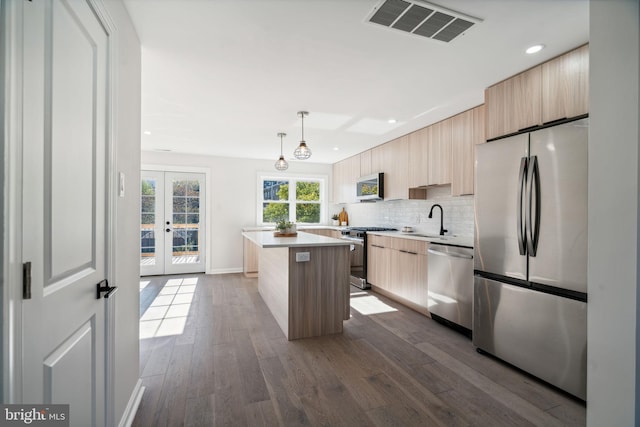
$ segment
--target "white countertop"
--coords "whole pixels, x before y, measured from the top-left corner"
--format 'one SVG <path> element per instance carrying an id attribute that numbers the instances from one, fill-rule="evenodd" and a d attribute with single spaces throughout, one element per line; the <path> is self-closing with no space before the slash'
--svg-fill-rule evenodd
<path id="1" fill-rule="evenodd" d="M 297 225 L 297 231 L 303 231 L 306 229 L 330 229 L 340 231 L 349 228 L 345 226 L 321 225 Z M 244 232 L 259 231 L 267 231 L 271 230 L 271 231 L 275 230 L 275 226 L 257 226 L 253 227 L 245 227 L 241 230 Z"/>
<path id="2" fill-rule="evenodd" d="M 426 237 L 417 233 L 406 233 L 398 231 L 372 231 L 366 233 L 369 234 L 402 238 L 425 241 L 432 243 L 451 245 L 461 246 L 473 248 L 474 238 L 467 236 L 432 236 Z"/>
<path id="3" fill-rule="evenodd" d="M 294 237 L 275 237 L 272 230 L 269 231 L 245 231 L 241 234 L 252 241 L 259 246 L 263 248 L 296 247 L 309 247 L 332 246 L 342 246 L 350 245 L 350 241 L 342 240 L 310 233 L 306 233 L 298 229 L 298 235 Z"/>

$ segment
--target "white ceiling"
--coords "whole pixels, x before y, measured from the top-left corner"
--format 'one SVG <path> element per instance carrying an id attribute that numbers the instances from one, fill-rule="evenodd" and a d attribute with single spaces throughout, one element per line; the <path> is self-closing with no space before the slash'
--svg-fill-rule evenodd
<path id="1" fill-rule="evenodd" d="M 434 41 L 369 23 L 365 19 L 380 0 L 124 0 L 142 43 L 142 149 L 236 157 L 278 159 L 280 147 L 277 132 L 285 132 L 284 151 L 288 159 L 302 136 L 298 110 L 310 111 L 304 122 L 305 138 L 314 155 L 307 162 L 332 163 L 483 103 L 483 88 L 588 41 L 588 0 L 440 0 L 436 4 L 483 20 L 450 43 Z M 538 42 L 547 46 L 536 55 L 526 55 L 523 49 Z M 397 124 L 387 123 L 393 117 Z"/>

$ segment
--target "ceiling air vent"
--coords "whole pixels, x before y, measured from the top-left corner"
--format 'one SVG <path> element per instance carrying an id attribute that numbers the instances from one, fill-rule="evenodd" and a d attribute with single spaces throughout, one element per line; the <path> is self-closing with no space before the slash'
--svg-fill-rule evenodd
<path id="1" fill-rule="evenodd" d="M 483 21 L 482 20 L 418 0 L 409 1 L 401 0 L 385 0 L 373 9 L 367 18 L 368 22 L 435 40 L 446 42 L 451 41 L 474 25 Z"/>

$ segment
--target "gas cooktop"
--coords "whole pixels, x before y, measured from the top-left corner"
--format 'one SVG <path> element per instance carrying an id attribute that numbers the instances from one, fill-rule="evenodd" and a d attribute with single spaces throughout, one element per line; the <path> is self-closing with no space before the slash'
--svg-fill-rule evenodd
<path id="1" fill-rule="evenodd" d="M 348 227 L 349 230 L 360 231 L 396 231 L 398 230 L 394 228 L 380 227 L 359 227 L 353 226 L 355 227 Z"/>

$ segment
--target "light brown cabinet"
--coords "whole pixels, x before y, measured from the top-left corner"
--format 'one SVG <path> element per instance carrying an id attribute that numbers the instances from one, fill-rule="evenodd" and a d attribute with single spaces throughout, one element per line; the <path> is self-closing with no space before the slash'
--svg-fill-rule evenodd
<path id="1" fill-rule="evenodd" d="M 369 235 L 367 246 L 367 281 L 374 286 L 386 290 L 390 290 L 390 277 L 391 255 L 390 241 L 388 237 Z"/>
<path id="2" fill-rule="evenodd" d="M 341 161 L 333 164 L 333 202 L 337 204 L 340 203 L 353 203 L 357 201 L 356 196 L 356 181 L 361 176 L 360 171 L 360 156 L 356 155 Z"/>
<path id="3" fill-rule="evenodd" d="M 408 172 L 407 168 L 409 159 L 408 146 L 408 137 L 406 135 L 376 147 L 371 150 L 371 165 L 372 173 L 384 172 L 384 200 L 403 199 L 407 199 L 408 195 Z"/>
<path id="4" fill-rule="evenodd" d="M 490 87 L 485 90 L 486 120 L 486 140 L 514 133 L 527 128 L 548 123 L 557 120 L 579 116 L 588 113 L 588 100 L 589 96 L 588 85 L 588 44 L 521 73 Z"/>
<path id="5" fill-rule="evenodd" d="M 376 290 L 391 298 L 422 312 L 426 312 L 428 305 L 427 272 L 427 254 L 428 242 L 383 236 L 368 235 L 368 253 L 367 274 L 368 280 Z"/>
<path id="6" fill-rule="evenodd" d="M 541 124 L 542 113 L 541 102 L 542 74 L 542 66 L 537 66 L 488 88 L 485 91 L 486 119 L 486 133 L 487 139 L 514 133 L 522 129 Z"/>
<path id="7" fill-rule="evenodd" d="M 428 152 L 431 133 L 430 127 L 426 127 L 413 132 L 408 135 L 408 149 L 409 153 L 408 174 L 408 183 L 410 188 L 426 186 L 429 181 L 428 165 Z"/>
<path id="8" fill-rule="evenodd" d="M 589 46 L 585 45 L 581 47 L 542 64 L 542 122 L 545 123 L 560 119 L 574 117 L 588 113 L 589 105 Z"/>
<path id="9" fill-rule="evenodd" d="M 451 164 L 451 194 L 455 196 L 474 194 L 475 145 L 480 144 L 485 142 L 484 124 L 485 124 L 484 113 L 484 104 L 452 117 L 452 141 L 451 145 L 452 149 Z"/>
<path id="10" fill-rule="evenodd" d="M 428 180 L 427 185 L 439 185 L 451 183 L 451 170 L 450 166 L 451 162 L 452 119 L 446 119 L 430 126 L 431 133 L 428 146 Z"/>
<path id="11" fill-rule="evenodd" d="M 360 172 L 361 176 L 364 176 L 369 175 L 376 172 L 372 170 L 371 165 L 371 150 L 368 150 L 361 153 L 360 154 Z"/>
<path id="12" fill-rule="evenodd" d="M 243 236 L 243 269 L 245 277 L 257 277 L 258 273 L 259 253 L 259 247 L 253 242 L 249 239 Z"/>
<path id="13" fill-rule="evenodd" d="M 479 106 L 472 109 L 473 119 L 473 139 L 475 144 L 481 144 L 486 142 L 485 125 L 485 104 Z"/>

